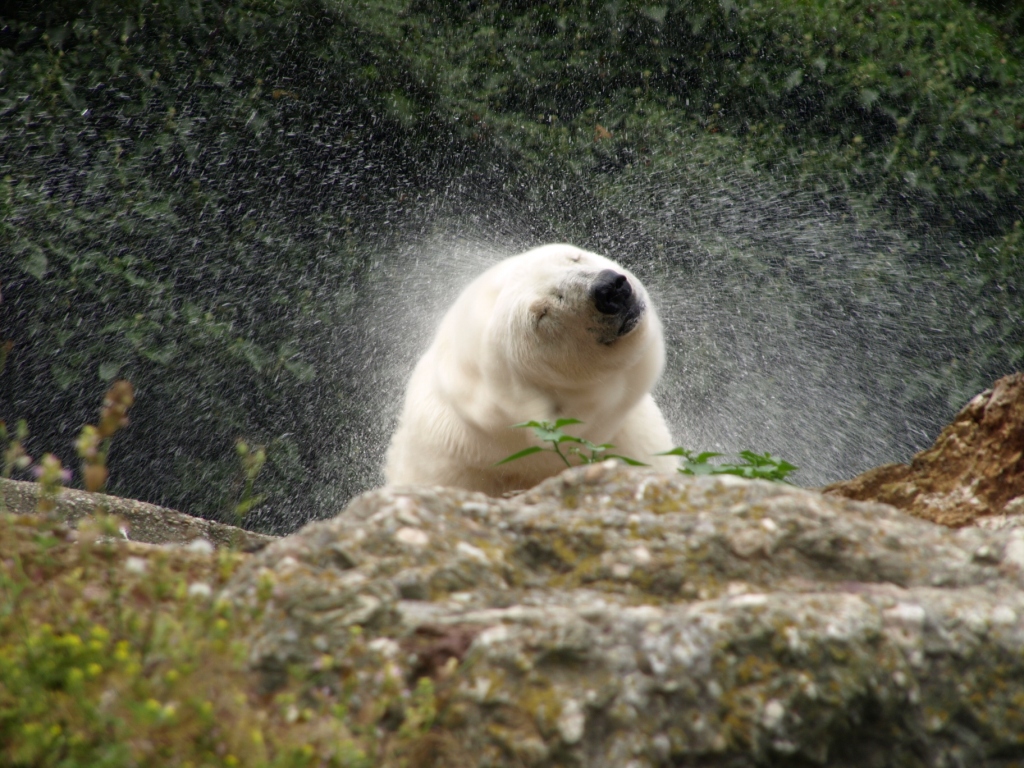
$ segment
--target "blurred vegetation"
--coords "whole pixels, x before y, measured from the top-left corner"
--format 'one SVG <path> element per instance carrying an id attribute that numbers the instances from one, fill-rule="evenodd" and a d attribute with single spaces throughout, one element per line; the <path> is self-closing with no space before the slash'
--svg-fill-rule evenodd
<path id="1" fill-rule="evenodd" d="M 425 197 L 462 177 L 482 178 L 492 205 L 543 199 L 542 214 L 577 222 L 551 226 L 568 240 L 597 210 L 593 200 L 633 168 L 676 174 L 694 162 L 759 169 L 839 204 L 888 216 L 906 233 L 961 241 L 964 264 L 934 263 L 934 273 L 976 295 L 974 326 L 953 358 L 970 359 L 978 387 L 1024 360 L 1024 188 L 1024 17 L 1016 3 L 1000 0 L 683 0 L 647 3 L 408 0 L 74 0 L 27 2 L 0 1 L 0 343 L 14 341 L 0 374 L 0 419 L 29 418 L 33 439 L 71 454 L 74 433 L 109 380 L 129 378 L 138 392 L 132 423 L 110 458 L 114 492 L 229 521 L 243 486 L 281 514 L 266 525 L 286 528 L 298 522 L 288 501 L 314 490 L 319 455 L 340 449 L 335 437 L 354 408 L 346 371 L 337 371 L 329 329 L 346 327 L 361 286 L 372 279 L 371 250 L 415 227 Z M 253 490 L 239 471 L 233 445 L 241 438 L 266 447 L 266 465 Z"/>
<path id="2" fill-rule="evenodd" d="M 248 636 L 261 621 L 273 590 L 273 580 L 262 581 L 253 607 L 241 607 L 217 596 L 244 559 L 240 553 L 223 550 L 211 554 L 184 548 L 136 548 L 115 540 L 121 521 L 102 515 L 73 531 L 45 516 L 0 516 L 0 762 L 13 768 L 48 766 L 91 768 L 136 765 L 368 768 L 417 764 L 409 758 L 423 752 L 438 702 L 430 679 L 409 682 L 382 671 L 387 664 L 354 627 L 346 648 L 318 659 L 315 671 L 287 670 L 271 689 L 247 667 Z M 378 726 L 386 712 L 396 727 L 392 731 Z"/>
<path id="3" fill-rule="evenodd" d="M 0 223 L 3 336 L 15 342 L 2 375 L 3 410 L 28 416 L 35 444 L 70 448 L 85 405 L 115 376 L 132 380 L 138 393 L 133 427 L 111 457 L 111 465 L 130 455 L 130 465 L 115 473 L 111 490 L 231 521 L 238 488 L 235 439 L 248 436 L 269 448 L 264 480 L 275 503 L 304 488 L 313 452 L 325 448 L 306 440 L 319 413 L 316 367 L 329 359 L 320 326 L 334 323 L 351 300 L 362 238 L 373 236 L 416 151 L 398 124 L 378 116 L 369 101 L 371 57 L 351 20 L 316 3 L 67 3 L 8 7 L 0 38 Z"/>

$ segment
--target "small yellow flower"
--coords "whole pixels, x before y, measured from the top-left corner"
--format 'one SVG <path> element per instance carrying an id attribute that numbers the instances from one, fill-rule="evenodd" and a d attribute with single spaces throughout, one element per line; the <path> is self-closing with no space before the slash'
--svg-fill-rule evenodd
<path id="1" fill-rule="evenodd" d="M 83 644 L 82 638 L 72 632 L 61 636 L 61 642 L 70 648 L 74 648 L 81 647 Z"/>

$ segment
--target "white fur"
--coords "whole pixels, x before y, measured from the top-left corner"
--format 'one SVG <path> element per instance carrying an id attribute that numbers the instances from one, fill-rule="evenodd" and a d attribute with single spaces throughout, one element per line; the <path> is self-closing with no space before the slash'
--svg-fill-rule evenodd
<path id="1" fill-rule="evenodd" d="M 510 428 L 518 422 L 572 417 L 585 422 L 565 430 L 598 444 L 613 443 L 616 452 L 669 472 L 677 466 L 674 458 L 652 456 L 673 447 L 669 431 L 650 393 L 663 368 L 664 346 L 660 322 L 641 283 L 623 267 L 603 257 L 568 245 L 546 245 L 503 261 L 482 274 L 467 287 L 446 314 L 431 345 L 419 361 L 408 384 L 404 408 L 387 454 L 385 473 L 388 485 L 428 484 L 460 487 L 493 495 L 528 488 L 566 468 L 556 455 L 542 452 L 497 467 L 496 462 L 537 442 L 531 430 Z M 604 268 L 624 274 L 647 308 L 633 330 L 609 343 L 601 338 L 603 318 L 595 309 L 588 293 L 590 281 Z"/>

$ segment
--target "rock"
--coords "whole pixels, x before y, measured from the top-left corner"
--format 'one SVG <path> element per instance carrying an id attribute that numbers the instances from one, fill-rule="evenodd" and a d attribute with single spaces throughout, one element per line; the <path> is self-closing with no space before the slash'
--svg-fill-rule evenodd
<path id="1" fill-rule="evenodd" d="M 119 517 L 126 523 L 123 535 L 130 541 L 153 544 L 185 544 L 204 541 L 216 546 L 224 546 L 247 550 L 257 549 L 277 538 L 235 527 L 194 517 L 177 511 L 130 499 L 65 488 L 57 496 L 55 514 L 66 522 L 73 523 L 92 515 L 99 509 Z M 0 510 L 18 514 L 35 514 L 39 490 L 39 484 L 0 479 Z"/>
<path id="2" fill-rule="evenodd" d="M 249 639 L 250 663 L 271 691 L 296 667 L 314 670 L 353 713 L 424 674 L 434 680 L 438 710 L 433 729 L 433 765 L 529 766 L 735 766 L 775 765 L 884 766 L 1011 765 L 1024 750 L 1024 717 L 1019 684 L 1024 668 L 1024 530 L 948 529 L 908 516 L 890 507 L 761 481 L 654 474 L 608 462 L 566 472 L 511 500 L 443 488 L 382 489 L 362 495 L 335 519 L 312 524 L 247 559 L 224 592 L 243 609 L 266 603 L 262 621 Z M 404 713 L 390 710 L 381 727 L 399 728 Z"/>
<path id="3" fill-rule="evenodd" d="M 854 499 L 887 503 L 918 517 L 954 527 L 971 524 L 980 517 L 992 515 L 1019 515 L 1024 512 L 1024 374 L 1018 373 L 999 379 L 992 388 L 974 397 L 939 436 L 932 447 L 914 456 L 910 464 L 888 464 L 871 470 L 853 479 L 832 484 L 822 489 L 825 493 Z"/>

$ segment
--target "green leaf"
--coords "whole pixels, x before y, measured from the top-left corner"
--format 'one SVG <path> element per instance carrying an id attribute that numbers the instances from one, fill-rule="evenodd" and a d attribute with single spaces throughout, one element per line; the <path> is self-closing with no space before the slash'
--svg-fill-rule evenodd
<path id="1" fill-rule="evenodd" d="M 37 248 L 22 262 L 22 269 L 29 274 L 39 280 L 42 280 L 48 271 L 48 261 L 46 256 L 42 250 Z"/>
<path id="2" fill-rule="evenodd" d="M 555 431 L 540 427 L 533 427 L 535 435 L 540 441 L 556 443 L 565 435 L 559 431 Z"/>
<path id="3" fill-rule="evenodd" d="M 542 452 L 544 449 L 538 446 L 532 446 L 523 450 L 513 454 L 500 461 L 495 463 L 494 466 L 496 466 L 510 462 L 538 452 Z"/>
<path id="4" fill-rule="evenodd" d="M 693 450 L 680 447 L 677 447 L 672 450 L 655 454 L 661 456 L 681 456 L 694 463 L 705 464 L 709 458 L 720 456 L 724 454 L 714 452 L 703 452 L 695 457 L 693 455 Z"/>
<path id="5" fill-rule="evenodd" d="M 236 515 L 241 517 L 248 513 L 253 508 L 264 501 L 265 495 L 262 494 L 245 499 L 236 505 L 235 510 Z"/>
<path id="6" fill-rule="evenodd" d="M 692 451 L 681 447 L 676 447 L 668 451 L 657 453 L 654 455 L 661 456 L 680 456 L 687 457 L 691 455 Z"/>
<path id="7" fill-rule="evenodd" d="M 61 391 L 65 391 L 78 380 L 79 376 L 78 372 L 66 366 L 55 364 L 51 366 L 51 374 L 54 378 L 56 384 Z"/>
<path id="8" fill-rule="evenodd" d="M 99 365 L 98 372 L 99 378 L 104 381 L 110 381 L 115 378 L 122 367 L 123 363 L 119 362 L 107 361 Z"/>
<path id="9" fill-rule="evenodd" d="M 634 459 L 618 454 L 607 454 L 600 458 L 600 460 L 611 458 L 619 459 L 630 466 L 644 467 L 649 465 Z"/>
<path id="10" fill-rule="evenodd" d="M 177 349 L 176 344 L 172 343 L 160 348 L 152 348 L 139 350 L 142 356 L 149 360 L 162 365 L 167 365 L 173 360 L 177 353 Z"/>
<path id="11" fill-rule="evenodd" d="M 574 418 L 561 418 L 556 420 L 551 428 L 556 430 L 560 429 L 565 426 L 577 424 L 583 424 L 584 422 Z"/>
<path id="12" fill-rule="evenodd" d="M 798 468 L 787 462 L 774 459 L 768 451 L 762 454 L 747 450 L 738 454 L 745 462 L 738 464 L 734 463 L 708 464 L 708 459 L 724 455 L 716 452 L 704 452 L 694 457 L 693 452 L 687 449 L 677 448 L 662 455 L 681 455 L 686 459 L 678 471 L 685 475 L 719 475 L 726 474 L 751 479 L 760 479 L 781 482 L 787 482 L 784 477 Z"/>
<path id="13" fill-rule="evenodd" d="M 702 452 L 696 457 L 692 459 L 695 463 L 706 464 L 709 458 L 719 457 L 725 454 L 717 452 Z"/>
<path id="14" fill-rule="evenodd" d="M 717 473 L 717 469 L 715 466 L 707 464 L 695 464 L 687 461 L 678 471 L 682 474 L 686 475 L 701 476 L 715 474 Z"/>
<path id="15" fill-rule="evenodd" d="M 770 453 L 760 454 L 748 450 L 740 452 L 739 456 L 754 466 L 763 466 L 776 464 L 771 457 Z"/>

